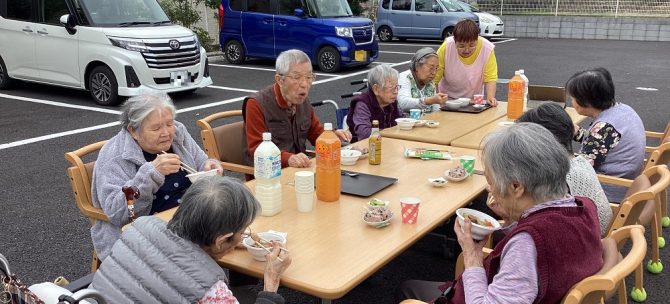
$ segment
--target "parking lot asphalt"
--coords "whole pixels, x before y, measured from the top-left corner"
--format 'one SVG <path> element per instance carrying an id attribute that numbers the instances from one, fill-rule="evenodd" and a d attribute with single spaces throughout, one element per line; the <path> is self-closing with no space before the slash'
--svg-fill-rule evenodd
<path id="1" fill-rule="evenodd" d="M 13 269 L 28 283 L 51 280 L 60 275 L 70 278 L 81 277 L 89 271 L 92 246 L 87 221 L 77 210 L 70 185 L 65 171 L 68 165 L 64 158 L 64 153 L 113 136 L 118 132 L 118 107 L 102 107 L 94 104 L 87 92 L 21 82 L 15 89 L 0 91 L 0 243 L 0 252 L 8 258 Z M 506 100 L 506 85 L 503 79 L 512 78 L 515 69 L 524 68 L 531 84 L 562 86 L 573 73 L 589 67 L 603 66 L 610 70 L 615 82 L 617 100 L 632 105 L 643 119 L 647 130 L 662 131 L 670 118 L 670 82 L 666 79 L 670 72 L 670 43 L 662 42 L 519 39 L 495 40 L 499 79 L 497 99 Z M 273 61 L 251 60 L 242 65 L 232 66 L 220 58 L 210 58 L 210 70 L 214 85 L 187 96 L 173 95 L 178 111 L 177 120 L 185 124 L 196 141 L 200 142 L 196 120 L 217 112 L 241 108 L 241 99 L 251 91 L 260 89 L 274 81 Z M 339 96 L 358 88 L 350 85 L 350 81 L 364 78 L 368 69 L 377 63 L 365 67 L 354 68 L 331 74 L 319 73 L 309 95 L 312 101 L 333 99 L 342 107 L 348 107 L 348 100 L 340 100 Z M 439 41 L 410 41 L 381 43 L 379 62 L 391 64 L 400 71 L 406 70 L 412 54 L 423 46 L 439 47 Z M 334 110 L 328 105 L 317 108 L 317 114 L 322 122 L 335 122 Z M 648 303 L 660 303 L 667 300 L 667 290 L 662 293 L 650 292 Z M 670 286 L 670 280 L 666 274 L 651 277 L 655 286 Z M 355 293 L 382 292 L 391 294 L 389 290 L 374 290 L 380 286 L 368 284 Z M 337 302 L 362 303 L 358 296 L 347 297 Z M 395 273 L 384 279 L 402 279 L 402 275 Z M 294 301 L 303 302 L 306 298 L 293 295 Z M 375 303 L 389 302 L 387 294 Z M 639 90 L 638 86 L 657 90 Z M 394 260 L 393 265 L 406 268 Z M 663 233 L 668 240 L 668 229 Z M 663 256 L 669 261 L 667 251 Z M 419 266 L 415 272 L 426 268 Z"/>

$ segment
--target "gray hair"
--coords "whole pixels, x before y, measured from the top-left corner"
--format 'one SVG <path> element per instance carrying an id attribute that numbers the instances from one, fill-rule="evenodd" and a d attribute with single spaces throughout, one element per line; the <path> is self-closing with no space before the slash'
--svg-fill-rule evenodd
<path id="1" fill-rule="evenodd" d="M 432 57 L 436 57 L 437 58 L 438 56 L 436 52 L 433 48 L 428 47 L 424 47 L 424 48 L 419 49 L 413 56 L 410 62 L 410 69 L 414 72 L 425 63 L 428 59 Z"/>
<path id="2" fill-rule="evenodd" d="M 129 98 L 122 106 L 120 117 L 120 121 L 123 129 L 127 129 L 140 130 L 144 121 L 149 114 L 158 109 L 163 108 L 169 110 L 174 118 L 176 117 L 176 109 L 170 97 L 165 93 L 157 91 L 154 91 Z"/>
<path id="3" fill-rule="evenodd" d="M 284 75 L 288 74 L 291 66 L 296 64 L 309 63 L 311 64 L 311 60 L 307 54 L 300 50 L 295 49 L 291 49 L 283 52 L 277 57 L 275 67 L 276 73 L 280 75 Z"/>
<path id="4" fill-rule="evenodd" d="M 213 244 L 217 237 L 231 233 L 237 233 L 250 225 L 262 208 L 259 203 L 245 186 L 235 179 L 228 177 L 214 176 L 200 178 L 189 187 L 182 198 L 182 203 L 171 220 L 167 224 L 168 229 L 180 237 L 201 246 L 209 246 Z"/>
<path id="5" fill-rule="evenodd" d="M 367 75 L 368 81 L 368 87 L 371 89 L 376 83 L 379 87 L 383 88 L 386 80 L 398 79 L 398 71 L 393 68 L 387 64 L 378 65 L 370 70 Z"/>
<path id="6" fill-rule="evenodd" d="M 482 152 L 484 165 L 495 183 L 496 190 L 504 196 L 508 195 L 508 187 L 516 182 L 523 185 L 526 192 L 537 202 L 543 202 L 564 197 L 568 192 L 566 176 L 570 168 L 569 154 L 549 131 L 540 125 L 533 123 L 517 123 L 501 131 L 493 133 L 485 138 Z"/>

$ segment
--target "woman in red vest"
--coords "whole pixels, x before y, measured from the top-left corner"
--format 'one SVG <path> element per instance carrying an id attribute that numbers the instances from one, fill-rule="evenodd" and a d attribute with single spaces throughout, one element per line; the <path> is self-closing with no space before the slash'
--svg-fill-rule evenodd
<path id="1" fill-rule="evenodd" d="M 565 294 L 576 283 L 600 270 L 603 262 L 598 219 L 595 204 L 589 198 L 569 196 L 567 187 L 566 176 L 570 168 L 569 156 L 550 132 L 540 125 L 532 123 L 518 123 L 502 131 L 492 134 L 486 138 L 482 152 L 482 157 L 489 191 L 495 202 L 490 207 L 508 223 L 504 230 L 505 236 L 495 247 L 492 253 L 484 257 L 482 249 L 486 241 L 473 241 L 471 233 L 472 224 L 466 218 L 463 227 L 456 222 L 454 228 L 463 251 L 464 271 L 454 282 L 405 281 L 398 291 L 398 299 L 415 298 L 436 303 L 560 303 Z"/>

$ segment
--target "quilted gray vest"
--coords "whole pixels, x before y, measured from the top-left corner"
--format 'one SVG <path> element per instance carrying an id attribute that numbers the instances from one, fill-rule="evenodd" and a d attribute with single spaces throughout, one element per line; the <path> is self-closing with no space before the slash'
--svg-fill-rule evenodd
<path id="1" fill-rule="evenodd" d="M 206 253 L 199 246 L 179 237 L 167 229 L 167 223 L 155 217 L 148 216 L 138 218 L 122 235 L 112 248 L 111 254 L 106 258 L 96 273 L 90 287 L 100 291 L 109 303 L 195 303 L 219 280 L 227 281 L 224 270 Z"/>

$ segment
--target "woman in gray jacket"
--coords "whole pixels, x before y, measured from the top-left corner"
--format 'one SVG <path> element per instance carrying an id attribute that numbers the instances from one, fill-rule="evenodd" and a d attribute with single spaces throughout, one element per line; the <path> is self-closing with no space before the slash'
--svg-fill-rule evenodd
<path id="1" fill-rule="evenodd" d="M 215 176 L 198 179 L 184 194 L 182 203 L 171 220 L 167 223 L 157 217 L 149 216 L 137 219 L 122 235 L 114 245 L 108 257 L 94 276 L 91 287 L 99 291 L 111 303 L 191 303 L 206 304 L 239 302 L 229 287 L 226 274 L 216 261 L 233 250 L 246 234 L 246 229 L 260 212 L 260 205 L 244 185 L 230 178 Z M 292 262 L 288 253 L 280 249 L 280 243 L 274 242 L 271 253 L 267 253 L 264 275 L 264 290 L 258 293 L 255 303 L 284 303 L 283 297 L 277 293 L 280 277 Z"/>
<path id="2" fill-rule="evenodd" d="M 180 170 L 180 161 L 192 168 L 199 170 L 219 169 L 219 175 L 223 171 L 218 161 L 209 160 L 181 123 L 175 121 L 175 108 L 167 93 L 153 93 L 130 98 L 123 106 L 120 118 L 122 129 L 105 144 L 99 153 L 94 169 L 92 181 L 92 198 L 94 206 L 102 208 L 110 222 L 97 221 L 91 228 L 91 236 L 96 253 L 102 261 L 106 258 L 113 244 L 120 236 L 122 227 L 130 222 L 125 196 L 121 190 L 125 186 L 134 186 L 138 188 L 140 195 L 134 202 L 136 216 L 148 215 L 175 207 L 181 203 L 181 197 L 190 184 L 186 171 Z"/>

